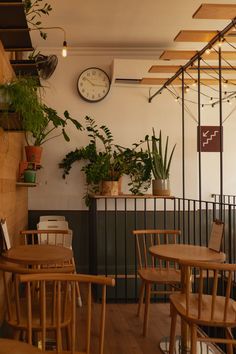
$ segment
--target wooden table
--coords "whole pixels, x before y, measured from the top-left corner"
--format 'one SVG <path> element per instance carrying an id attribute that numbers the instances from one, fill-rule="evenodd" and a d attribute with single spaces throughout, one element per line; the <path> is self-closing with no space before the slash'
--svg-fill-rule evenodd
<path id="1" fill-rule="evenodd" d="M 45 352 L 39 349 L 38 348 L 27 343 L 22 342 L 14 340 L 9 339 L 5 339 L 1 338 L 0 341 L 0 354 L 44 354 Z"/>
<path id="2" fill-rule="evenodd" d="M 43 244 L 39 244 L 35 245 L 24 245 L 13 247 L 7 251 L 2 254 L 2 257 L 7 261 L 8 261 L 24 265 L 39 265 L 54 264 L 58 264 L 63 263 L 68 261 L 72 261 L 73 255 L 73 251 L 70 249 L 62 246 Z"/>
<path id="3" fill-rule="evenodd" d="M 164 260 L 177 262 L 181 260 L 201 261 L 214 262 L 225 262 L 225 253 L 221 252 L 216 252 L 208 248 L 203 246 L 199 246 L 182 244 L 162 244 L 164 245 L 151 246 L 148 251 L 154 256 Z M 189 353 L 189 344 L 188 327 L 186 322 L 182 321 L 181 326 L 181 353 Z M 185 276 L 181 268 L 181 278 L 183 293 L 185 290 Z"/>

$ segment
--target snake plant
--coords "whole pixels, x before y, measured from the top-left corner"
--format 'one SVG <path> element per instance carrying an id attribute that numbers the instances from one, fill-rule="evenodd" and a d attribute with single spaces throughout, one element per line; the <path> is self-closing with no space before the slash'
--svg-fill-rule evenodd
<path id="1" fill-rule="evenodd" d="M 147 136 L 145 137 L 146 143 L 147 141 L 148 152 L 151 163 L 152 172 L 153 172 L 154 179 L 168 179 L 169 175 L 170 167 L 173 155 L 176 145 L 176 143 L 174 146 L 171 151 L 170 155 L 168 157 L 168 149 L 169 137 L 167 136 L 164 148 L 163 150 L 162 141 L 162 136 L 161 129 L 159 133 L 159 138 L 156 137 L 154 127 L 153 129 L 153 133 L 151 137 Z"/>

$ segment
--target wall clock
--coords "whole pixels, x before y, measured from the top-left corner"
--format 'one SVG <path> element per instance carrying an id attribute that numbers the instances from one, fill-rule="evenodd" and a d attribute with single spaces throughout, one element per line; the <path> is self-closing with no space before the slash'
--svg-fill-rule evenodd
<path id="1" fill-rule="evenodd" d="M 89 102 L 96 102 L 100 101 L 106 97 L 110 89 L 110 80 L 106 72 L 99 68 L 93 67 L 92 67 L 85 69 L 80 75 L 77 84 L 78 91 L 81 97 L 85 100 Z"/>

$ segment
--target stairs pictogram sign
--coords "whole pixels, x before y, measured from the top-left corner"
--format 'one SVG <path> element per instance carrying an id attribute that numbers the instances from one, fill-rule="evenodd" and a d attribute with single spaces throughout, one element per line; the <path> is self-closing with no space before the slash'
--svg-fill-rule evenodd
<path id="1" fill-rule="evenodd" d="M 203 152 L 220 152 L 221 150 L 221 144 L 222 146 L 222 152 L 223 150 L 223 126 L 221 129 L 220 126 L 201 126 L 199 127 L 198 128 L 198 147 L 197 151 L 199 151 L 199 145 L 200 147 L 200 151 Z M 220 130 L 221 132 L 221 139 L 220 138 Z M 220 141 L 222 139 L 222 145 Z"/>

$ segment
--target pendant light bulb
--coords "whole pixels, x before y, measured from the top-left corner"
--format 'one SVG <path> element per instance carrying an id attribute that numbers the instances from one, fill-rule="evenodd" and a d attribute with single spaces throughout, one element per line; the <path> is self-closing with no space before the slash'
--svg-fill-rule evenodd
<path id="1" fill-rule="evenodd" d="M 65 41 L 63 41 L 62 56 L 63 57 L 67 57 L 67 42 Z"/>

